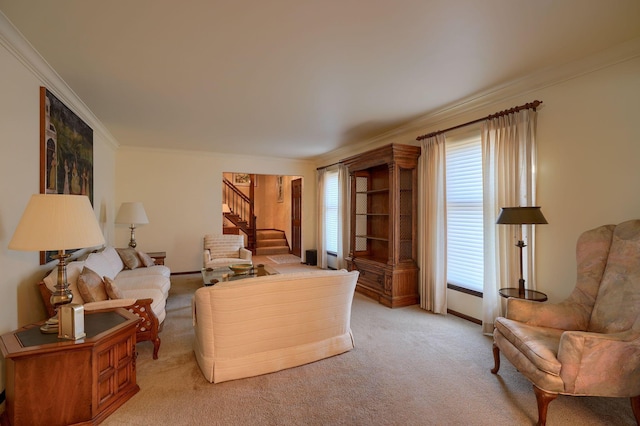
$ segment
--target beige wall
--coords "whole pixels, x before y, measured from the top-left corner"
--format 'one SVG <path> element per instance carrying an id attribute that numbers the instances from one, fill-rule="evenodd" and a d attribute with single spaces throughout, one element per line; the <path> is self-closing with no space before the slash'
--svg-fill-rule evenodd
<path id="1" fill-rule="evenodd" d="M 222 226 L 221 203 L 221 184 L 223 173 L 231 170 L 266 175 L 303 176 L 303 249 L 315 248 L 315 165 L 306 161 L 246 156 L 224 155 L 213 153 L 172 151 L 132 148 L 121 148 L 117 153 L 116 188 L 116 206 L 125 201 L 140 201 L 144 204 L 150 223 L 136 229 L 136 240 L 141 251 L 167 251 L 167 265 L 175 272 L 199 271 L 202 266 L 202 239 L 205 233 L 220 232 Z M 116 244 L 126 245 L 129 239 L 129 231 L 127 226 L 116 226 Z"/>
<path id="2" fill-rule="evenodd" d="M 125 246 L 130 234 L 125 226 L 113 227 L 115 212 L 122 201 L 143 201 L 151 223 L 138 229 L 137 236 L 140 248 L 147 251 L 166 250 L 168 264 L 176 273 L 200 269 L 202 235 L 221 228 L 221 200 L 220 181 L 223 172 L 233 170 L 259 174 L 303 176 L 303 250 L 315 247 L 315 164 L 303 161 L 176 151 L 133 149 L 117 149 L 117 144 L 85 106 L 11 28 L 0 14 L 0 117 L 0 142 L 2 149 L 0 160 L 1 195 L 0 212 L 0 296 L 0 334 L 43 318 L 45 313 L 34 285 L 52 265 L 38 266 L 38 253 L 11 251 L 7 246 L 29 197 L 39 189 L 39 115 L 38 90 L 41 85 L 47 86 L 94 129 L 94 205 L 108 244 Z M 640 131 L 637 102 L 640 97 L 640 57 L 584 73 L 556 84 L 533 89 L 524 87 L 519 93 L 480 105 L 450 117 L 435 117 L 410 131 L 380 138 L 368 145 L 327 155 L 319 165 L 328 164 L 357 152 L 390 142 L 417 144 L 415 136 L 457 124 L 535 99 L 545 101 L 539 113 L 538 132 L 539 154 L 538 201 L 550 223 L 538 229 L 537 265 L 538 289 L 549 294 L 551 301 L 559 301 L 572 290 L 575 279 L 574 243 L 582 231 L 600 225 L 640 217 Z M 456 301 L 451 299 L 454 309 L 474 311 L 478 306 L 462 298 Z M 4 368 L 0 364 L 0 386 Z"/>
<path id="3" fill-rule="evenodd" d="M 417 144 L 416 136 L 464 123 L 518 105 L 538 99 L 544 101 L 538 113 L 537 137 L 538 145 L 538 202 L 550 224 L 538 227 L 536 261 L 537 289 L 548 294 L 550 301 L 559 301 L 566 297 L 574 287 L 576 277 L 575 244 L 578 237 L 584 231 L 603 224 L 615 223 L 640 217 L 640 122 L 637 103 L 640 98 L 640 56 L 583 73 L 579 71 L 576 77 L 566 78 L 542 88 L 525 90 L 505 100 L 490 102 L 469 112 L 463 112 L 451 118 L 434 117 L 433 124 L 380 139 L 365 149 L 392 142 L 396 143 Z M 449 308 L 477 318 L 482 318 L 481 299 L 449 291 Z M 322 163 L 327 164 L 357 152 L 353 150 L 325 157 Z"/>

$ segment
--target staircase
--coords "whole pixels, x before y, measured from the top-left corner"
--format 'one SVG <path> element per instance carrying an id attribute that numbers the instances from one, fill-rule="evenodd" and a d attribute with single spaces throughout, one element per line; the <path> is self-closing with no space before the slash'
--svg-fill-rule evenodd
<path id="1" fill-rule="evenodd" d="M 256 255 L 264 255 L 287 254 L 291 253 L 286 237 L 285 232 L 281 230 L 271 229 L 262 229 L 256 231 Z"/>

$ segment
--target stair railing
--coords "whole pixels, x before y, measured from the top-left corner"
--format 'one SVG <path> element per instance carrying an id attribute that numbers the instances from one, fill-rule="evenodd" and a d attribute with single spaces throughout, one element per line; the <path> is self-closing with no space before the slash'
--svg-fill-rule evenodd
<path id="1" fill-rule="evenodd" d="M 227 178 L 223 177 L 223 196 L 222 201 L 230 207 L 231 215 L 226 215 L 235 225 L 240 227 L 248 236 L 248 249 L 255 251 L 256 231 L 256 218 L 254 212 L 254 181 L 255 177 L 252 173 L 250 177 L 249 196 L 246 195 L 231 182 Z M 234 215 L 240 220 L 235 220 Z M 238 222 L 245 222 L 243 224 Z"/>

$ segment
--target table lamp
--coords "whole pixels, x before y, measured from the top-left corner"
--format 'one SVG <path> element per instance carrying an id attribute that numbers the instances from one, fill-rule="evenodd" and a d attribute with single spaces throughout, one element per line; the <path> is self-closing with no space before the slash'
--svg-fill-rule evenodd
<path id="1" fill-rule="evenodd" d="M 66 262 L 70 255 L 65 250 L 99 246 L 105 243 L 103 235 L 88 197 L 84 195 L 50 194 L 33 194 L 24 212 L 9 244 L 8 248 L 13 250 L 30 251 L 59 251 L 52 257 L 59 260 L 57 278 L 55 289 L 51 296 L 51 303 L 56 310 L 56 315 L 48 320 L 40 329 L 45 333 L 58 333 L 60 338 L 59 321 L 59 307 L 69 303 L 73 300 L 73 295 L 69 287 L 67 280 Z"/>
<path id="2" fill-rule="evenodd" d="M 130 238 L 129 247 L 134 248 L 138 245 L 135 240 L 135 231 L 136 225 L 148 224 L 149 222 L 144 208 L 141 202 L 123 202 L 121 205 L 116 218 L 116 223 L 121 224 L 129 224 L 131 232 Z"/>
<path id="3" fill-rule="evenodd" d="M 522 225 L 529 224 L 546 224 L 548 223 L 541 211 L 539 207 L 502 207 L 496 222 L 498 224 L 519 225 L 519 239 L 516 245 L 520 250 L 520 275 L 518 288 L 519 290 L 520 297 L 523 297 L 525 293 L 525 281 L 523 277 L 523 260 L 522 249 L 527 246 L 522 239 Z"/>

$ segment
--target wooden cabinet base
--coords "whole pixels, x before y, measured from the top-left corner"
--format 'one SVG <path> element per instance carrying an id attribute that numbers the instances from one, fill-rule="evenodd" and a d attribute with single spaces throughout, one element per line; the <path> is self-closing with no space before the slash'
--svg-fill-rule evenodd
<path id="1" fill-rule="evenodd" d="M 99 424 L 139 390 L 136 380 L 135 360 L 136 324 L 140 319 L 122 308 L 116 311 L 85 315 L 85 329 L 87 337 L 76 341 L 62 340 L 47 342 L 51 335 L 38 335 L 39 331 L 36 327 L 30 326 L 2 336 L 0 346 L 6 361 L 6 408 L 5 415 L 7 424 L 15 426 L 20 425 L 86 425 Z"/>
<path id="2" fill-rule="evenodd" d="M 347 258 L 347 270 L 358 270 L 360 274 L 356 288 L 356 291 L 369 297 L 388 307 L 393 308 L 415 305 L 419 303 L 418 283 L 418 267 L 410 263 L 393 267 L 363 258 Z"/>

